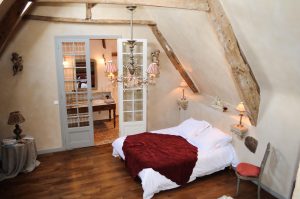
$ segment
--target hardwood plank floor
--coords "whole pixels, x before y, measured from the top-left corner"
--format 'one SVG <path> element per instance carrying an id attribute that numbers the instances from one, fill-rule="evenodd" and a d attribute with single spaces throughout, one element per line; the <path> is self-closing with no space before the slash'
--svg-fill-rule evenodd
<path id="1" fill-rule="evenodd" d="M 107 119 L 94 121 L 94 141 L 95 145 L 101 145 L 111 143 L 117 138 L 119 137 L 119 124 L 118 115 L 116 118 L 116 126 L 114 127 L 113 123 L 113 119 L 111 120 Z"/>
<path id="2" fill-rule="evenodd" d="M 37 158 L 41 161 L 41 165 L 32 172 L 27 174 L 21 174 L 15 178 L 0 182 L 0 198 L 3 199 L 45 199 L 74 199 L 78 198 L 83 199 L 97 198 L 102 199 L 141 199 L 143 191 L 140 182 L 131 178 L 124 167 L 124 162 L 117 158 L 111 157 L 112 149 L 111 145 L 103 145 L 50 154 L 42 155 Z M 154 199 L 216 199 L 223 195 L 233 196 L 235 194 L 236 180 L 235 173 L 228 169 L 223 171 L 201 178 L 183 187 L 159 193 L 155 195 Z M 240 196 L 234 198 L 239 199 L 256 199 L 256 186 L 250 182 L 242 181 L 240 189 Z M 260 199 L 272 199 L 275 198 L 263 191 Z"/>

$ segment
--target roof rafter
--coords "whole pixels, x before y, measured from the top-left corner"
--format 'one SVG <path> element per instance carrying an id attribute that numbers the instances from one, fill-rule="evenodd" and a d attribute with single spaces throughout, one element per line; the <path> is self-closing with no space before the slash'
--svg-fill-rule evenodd
<path id="1" fill-rule="evenodd" d="M 128 5 L 146 6 L 161 7 L 172 8 L 185 9 L 194 10 L 205 11 L 209 11 L 209 9 L 208 0 L 162 0 L 132 0 L 34 0 L 35 2 L 40 3 L 46 2 L 49 3 L 92 3 L 107 4 Z"/>
<path id="2" fill-rule="evenodd" d="M 260 90 L 259 86 L 251 69 L 241 49 L 240 48 L 231 25 L 227 17 L 219 0 L 210 0 L 209 3 L 210 9 L 209 15 L 213 26 L 216 32 L 220 42 L 223 47 L 225 52 L 225 56 L 231 68 L 230 68 L 236 84 L 237 89 L 241 98 L 246 106 L 247 114 L 249 118 L 252 125 L 256 126 L 257 124 L 259 110 L 260 100 Z"/>
<path id="3" fill-rule="evenodd" d="M 9 9 L 3 18 L 0 23 L 0 57 L 6 46 L 7 42 L 11 36 L 12 36 L 13 32 L 19 23 L 21 21 L 24 10 L 28 2 L 28 0 L 16 0 L 13 4 Z"/>

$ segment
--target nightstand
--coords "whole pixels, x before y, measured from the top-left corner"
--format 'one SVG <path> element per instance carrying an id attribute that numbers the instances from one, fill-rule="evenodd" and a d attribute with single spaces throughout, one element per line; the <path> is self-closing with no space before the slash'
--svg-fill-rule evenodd
<path id="1" fill-rule="evenodd" d="M 17 176 L 19 172 L 23 172 L 25 173 L 33 171 L 40 163 L 37 159 L 37 153 L 35 141 L 33 137 L 29 136 L 23 136 L 22 139 L 18 140 L 14 143 L 9 144 L 5 144 L 2 140 L 1 146 L 2 162 L 2 171 L 0 171 L 0 181 Z M 12 140 L 11 138 L 8 139 Z"/>
<path id="2" fill-rule="evenodd" d="M 243 139 L 246 134 L 248 130 L 248 128 L 244 126 L 241 126 L 237 124 L 231 126 L 231 131 L 237 135 L 240 139 Z"/>

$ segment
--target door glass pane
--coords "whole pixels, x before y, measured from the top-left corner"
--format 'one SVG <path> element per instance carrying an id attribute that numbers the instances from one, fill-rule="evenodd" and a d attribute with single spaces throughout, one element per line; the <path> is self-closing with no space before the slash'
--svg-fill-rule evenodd
<path id="1" fill-rule="evenodd" d="M 84 42 L 63 42 L 62 45 L 63 61 L 62 66 L 64 69 L 64 84 L 66 103 L 68 128 L 78 127 L 89 126 L 88 93 L 87 86 L 88 88 L 87 77 L 87 68 L 85 52 L 86 51 Z"/>
<path id="2" fill-rule="evenodd" d="M 137 121 L 142 121 L 143 120 L 143 116 L 142 112 L 135 112 L 134 115 L 134 120 Z"/>
<path id="3" fill-rule="evenodd" d="M 142 111 L 143 109 L 143 102 L 141 101 L 135 101 L 134 104 L 134 110 L 137 111 Z"/>
<path id="4" fill-rule="evenodd" d="M 132 100 L 133 98 L 133 91 L 131 90 L 125 90 L 123 96 L 124 100 Z"/>
<path id="5" fill-rule="evenodd" d="M 133 111 L 132 102 L 133 101 L 124 101 L 123 105 L 124 109 L 124 111 Z"/>
<path id="6" fill-rule="evenodd" d="M 133 112 L 124 112 L 124 122 L 128 122 L 133 121 Z"/>
<path id="7" fill-rule="evenodd" d="M 143 90 L 139 89 L 137 90 L 135 90 L 134 93 L 134 98 L 137 100 L 142 100 L 143 98 Z"/>

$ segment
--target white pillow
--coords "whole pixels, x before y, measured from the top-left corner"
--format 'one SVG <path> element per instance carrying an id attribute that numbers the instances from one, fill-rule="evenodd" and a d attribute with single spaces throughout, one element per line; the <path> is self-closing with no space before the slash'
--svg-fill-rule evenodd
<path id="1" fill-rule="evenodd" d="M 203 150 L 211 150 L 217 148 L 223 147 L 225 146 L 232 141 L 232 137 L 231 136 L 226 134 L 219 129 L 210 127 L 206 129 L 201 133 L 200 134 L 196 134 L 196 136 L 192 137 L 189 138 L 190 142 L 192 142 L 194 145 Z"/>
<path id="2" fill-rule="evenodd" d="M 179 134 L 183 137 L 187 139 L 191 138 L 202 132 L 205 129 L 212 126 L 208 123 L 209 122 L 196 120 L 192 118 L 189 118 L 181 123 L 181 124 L 177 126 Z"/>

